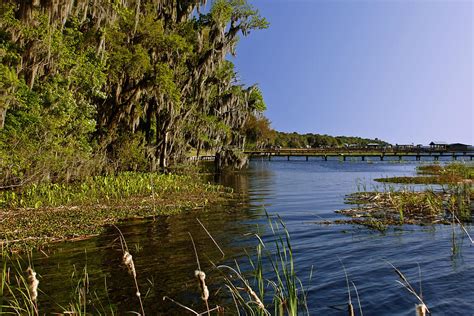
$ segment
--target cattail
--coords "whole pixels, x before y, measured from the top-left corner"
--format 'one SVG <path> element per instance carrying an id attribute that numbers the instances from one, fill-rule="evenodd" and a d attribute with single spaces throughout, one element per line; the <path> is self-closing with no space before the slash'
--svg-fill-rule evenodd
<path id="1" fill-rule="evenodd" d="M 416 315 L 419 316 L 426 316 L 427 309 L 425 304 L 421 303 L 421 304 L 416 305 Z"/>
<path id="2" fill-rule="evenodd" d="M 28 289 L 30 296 L 32 302 L 34 303 L 37 301 L 38 293 L 38 289 L 39 281 L 36 277 L 36 273 L 30 266 L 26 271 L 28 275 L 27 279 L 28 285 Z"/>
<path id="3" fill-rule="evenodd" d="M 207 301 L 209 298 L 209 291 L 207 286 L 205 282 L 206 275 L 203 271 L 197 270 L 195 272 L 195 277 L 198 279 L 200 288 L 201 290 L 201 298 L 205 301 Z"/>
<path id="4" fill-rule="evenodd" d="M 259 297 L 257 295 L 252 289 L 250 286 L 246 284 L 246 290 L 249 294 L 254 300 L 257 305 L 260 309 L 265 310 L 265 308 Z"/>
<path id="5" fill-rule="evenodd" d="M 135 278 L 136 278 L 136 272 L 134 264 L 132 255 L 127 251 L 125 251 L 123 255 L 122 261 L 123 263 L 127 268 L 129 273 Z"/>
<path id="6" fill-rule="evenodd" d="M 348 312 L 349 316 L 355 316 L 353 305 L 350 303 L 348 303 Z"/>
<path id="7" fill-rule="evenodd" d="M 218 306 L 217 307 L 217 315 L 220 316 L 224 316 L 224 307 Z"/>

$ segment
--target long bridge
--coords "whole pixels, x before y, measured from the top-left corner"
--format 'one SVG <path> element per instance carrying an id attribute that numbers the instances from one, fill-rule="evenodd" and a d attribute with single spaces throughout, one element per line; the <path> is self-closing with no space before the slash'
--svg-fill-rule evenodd
<path id="1" fill-rule="evenodd" d="M 387 158 L 402 160 L 408 157 L 414 157 L 417 161 L 428 158 L 437 161 L 441 158 L 450 158 L 453 160 L 460 158 L 464 160 L 473 160 L 474 154 L 474 149 L 453 150 L 434 148 L 419 148 L 416 147 L 407 149 L 387 148 L 359 148 L 355 149 L 347 148 L 281 148 L 273 149 L 251 150 L 245 151 L 245 154 L 252 158 L 258 157 L 270 160 L 274 157 L 286 157 L 288 161 L 292 157 L 304 157 L 307 161 L 314 156 L 326 161 L 331 157 L 336 157 L 344 161 L 350 158 L 360 158 L 363 162 L 368 158 L 376 158 L 382 161 Z"/>

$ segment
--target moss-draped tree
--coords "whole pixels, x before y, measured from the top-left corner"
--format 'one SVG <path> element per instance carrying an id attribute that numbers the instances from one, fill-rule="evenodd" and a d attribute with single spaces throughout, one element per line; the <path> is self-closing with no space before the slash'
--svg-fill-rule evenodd
<path id="1" fill-rule="evenodd" d="M 243 127 L 251 113 L 265 109 L 260 90 L 255 86 L 247 87 L 239 83 L 231 62 L 225 58 L 236 51 L 239 35 L 246 36 L 253 30 L 267 27 L 267 22 L 244 0 L 216 0 L 206 6 L 205 0 L 27 0 L 23 1 L 3 1 L 0 7 L 0 101 L 0 165 L 3 185 L 20 184 L 31 181 L 75 179 L 86 174 L 127 169 L 156 169 L 183 160 L 188 152 L 204 148 L 223 152 L 231 148 L 242 148 L 245 142 Z"/>

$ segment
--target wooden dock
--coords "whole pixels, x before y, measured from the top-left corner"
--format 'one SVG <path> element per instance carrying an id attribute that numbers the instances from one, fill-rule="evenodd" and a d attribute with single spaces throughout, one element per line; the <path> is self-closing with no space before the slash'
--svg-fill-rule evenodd
<path id="1" fill-rule="evenodd" d="M 428 158 L 437 161 L 441 158 L 450 158 L 457 161 L 460 157 L 463 160 L 473 160 L 474 154 L 474 150 L 458 151 L 443 150 L 427 148 L 414 148 L 410 150 L 382 149 L 357 149 L 335 148 L 310 148 L 308 149 L 282 148 L 280 149 L 271 149 L 244 151 L 248 156 L 252 158 L 258 157 L 270 160 L 274 157 L 286 157 L 288 161 L 292 157 L 304 157 L 307 161 L 311 158 L 320 158 L 326 161 L 332 157 L 336 157 L 345 162 L 348 158 L 358 158 L 363 161 L 369 158 L 382 160 L 389 158 L 392 160 L 402 160 L 409 157 L 415 158 L 416 161 L 425 160 Z"/>

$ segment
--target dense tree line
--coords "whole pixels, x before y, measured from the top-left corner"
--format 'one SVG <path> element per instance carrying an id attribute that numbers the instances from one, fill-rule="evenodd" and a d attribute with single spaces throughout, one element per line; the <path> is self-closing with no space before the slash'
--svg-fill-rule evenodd
<path id="1" fill-rule="evenodd" d="M 388 145 L 388 143 L 377 138 L 373 139 L 350 136 L 334 136 L 308 133 L 308 134 L 289 133 L 277 132 L 274 142 L 276 146 L 299 148 L 309 147 L 313 148 L 324 147 L 332 147 L 330 148 L 339 147 L 364 147 L 368 144 L 378 144 L 382 146 Z"/>
<path id="2" fill-rule="evenodd" d="M 240 35 L 246 36 L 253 30 L 267 27 L 267 21 L 245 0 L 216 0 L 206 6 L 206 0 L 34 0 L 10 1 L 0 3 L 0 185 L 6 186 L 46 180 L 57 181 L 70 181 L 89 174 L 107 173 L 122 170 L 156 170 L 184 160 L 188 152 L 208 149 L 228 155 L 246 144 L 244 126 L 248 119 L 265 108 L 261 92 L 257 86 L 245 86 L 238 81 L 233 64 L 225 57 L 234 53 Z"/>
<path id="3" fill-rule="evenodd" d="M 329 147 L 345 147 L 349 146 L 360 147 L 365 147 L 368 143 L 377 144 L 383 146 L 388 145 L 388 143 L 377 138 L 373 139 L 349 136 L 333 136 L 322 134 L 317 134 L 309 133 L 305 134 L 277 132 L 273 144 L 277 146 L 297 148 L 312 147 L 310 148 Z"/>
<path id="4" fill-rule="evenodd" d="M 258 149 L 274 147 L 295 148 L 305 148 L 309 147 L 313 148 L 330 147 L 364 147 L 371 143 L 375 143 L 382 146 L 389 145 L 387 142 L 377 139 L 370 139 L 358 137 L 346 136 L 333 136 L 309 133 L 305 134 L 279 132 L 272 129 L 270 121 L 262 115 L 254 115 L 252 114 L 246 123 L 244 130 L 248 141 L 247 148 L 252 149 L 256 148 Z"/>

